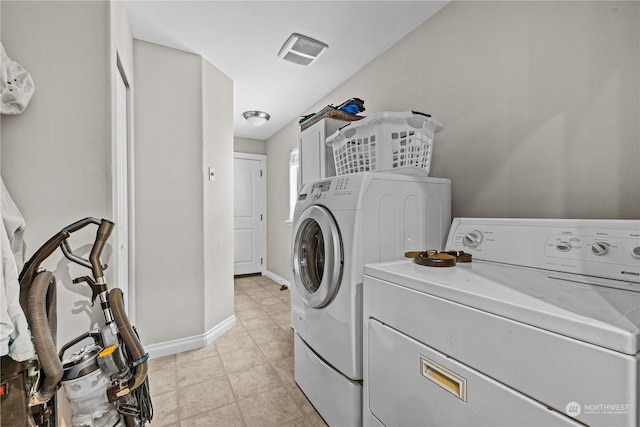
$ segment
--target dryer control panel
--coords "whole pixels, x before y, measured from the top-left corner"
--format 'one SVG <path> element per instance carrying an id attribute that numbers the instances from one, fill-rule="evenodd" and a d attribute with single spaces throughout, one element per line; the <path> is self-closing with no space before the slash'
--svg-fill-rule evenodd
<path id="1" fill-rule="evenodd" d="M 542 219 L 485 219 L 457 218 L 453 220 L 446 246 L 448 250 L 464 251 L 472 254 L 474 259 L 511 264 L 520 266 L 544 269 L 581 275 L 640 283 L 640 220 L 564 220 Z"/>

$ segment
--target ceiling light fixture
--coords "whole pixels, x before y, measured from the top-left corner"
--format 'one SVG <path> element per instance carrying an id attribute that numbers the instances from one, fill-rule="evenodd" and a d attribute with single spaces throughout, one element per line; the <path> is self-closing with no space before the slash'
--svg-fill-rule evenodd
<path id="1" fill-rule="evenodd" d="M 270 115 L 268 113 L 261 111 L 257 111 L 253 110 L 251 111 L 247 111 L 243 113 L 243 117 L 247 120 L 248 123 L 254 126 L 261 126 L 265 124 L 270 119 Z"/>
<path id="2" fill-rule="evenodd" d="M 308 66 L 316 60 L 328 47 L 328 45 L 312 38 L 294 32 L 287 40 L 279 51 L 278 56 L 285 60 L 304 66 Z"/>

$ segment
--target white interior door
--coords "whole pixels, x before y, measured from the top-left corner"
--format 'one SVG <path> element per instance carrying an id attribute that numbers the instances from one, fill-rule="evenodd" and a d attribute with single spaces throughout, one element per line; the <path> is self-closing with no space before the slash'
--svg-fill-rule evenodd
<path id="1" fill-rule="evenodd" d="M 266 221 L 265 198 L 266 193 L 265 176 L 266 157 L 261 155 L 251 155 L 237 153 L 234 157 L 234 275 L 257 273 L 263 272 L 266 266 L 266 235 L 265 228 Z"/>
<path id="2" fill-rule="evenodd" d="M 117 138 L 116 147 L 116 172 L 117 210 L 115 222 L 116 223 L 117 245 L 116 253 L 117 261 L 117 283 L 114 284 L 123 291 L 125 307 L 129 311 L 129 289 L 128 278 L 129 274 L 128 251 L 129 234 L 128 227 L 128 148 L 127 118 L 128 116 L 127 105 L 127 87 L 119 70 L 117 71 L 117 102 L 116 125 Z"/>

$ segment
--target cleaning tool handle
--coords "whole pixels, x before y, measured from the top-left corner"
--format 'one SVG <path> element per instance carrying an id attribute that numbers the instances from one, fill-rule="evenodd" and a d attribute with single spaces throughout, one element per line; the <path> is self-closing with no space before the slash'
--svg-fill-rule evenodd
<path id="1" fill-rule="evenodd" d="M 89 258 L 94 276 L 97 279 L 104 276 L 103 269 L 100 259 L 103 249 L 114 227 L 114 223 L 106 219 L 102 219 L 98 228 L 95 241 L 90 254 Z"/>
<path id="2" fill-rule="evenodd" d="M 65 231 L 69 233 L 72 233 L 80 229 L 81 229 L 90 224 L 94 224 L 99 226 L 102 223 L 97 218 L 91 217 L 86 217 L 71 224 L 64 228 L 63 231 Z"/>

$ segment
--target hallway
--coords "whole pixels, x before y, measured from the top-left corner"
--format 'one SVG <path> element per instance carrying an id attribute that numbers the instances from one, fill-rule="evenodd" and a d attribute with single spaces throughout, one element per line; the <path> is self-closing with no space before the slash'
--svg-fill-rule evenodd
<path id="1" fill-rule="evenodd" d="M 281 290 L 279 285 L 264 276 L 249 276 L 235 279 L 235 312 L 237 319 L 236 326 L 207 347 L 192 351 L 151 360 L 149 377 L 154 410 L 153 427 L 169 426 L 173 427 L 224 426 L 327 426 L 294 382 L 293 362 L 293 331 L 290 326 L 290 290 Z"/>

